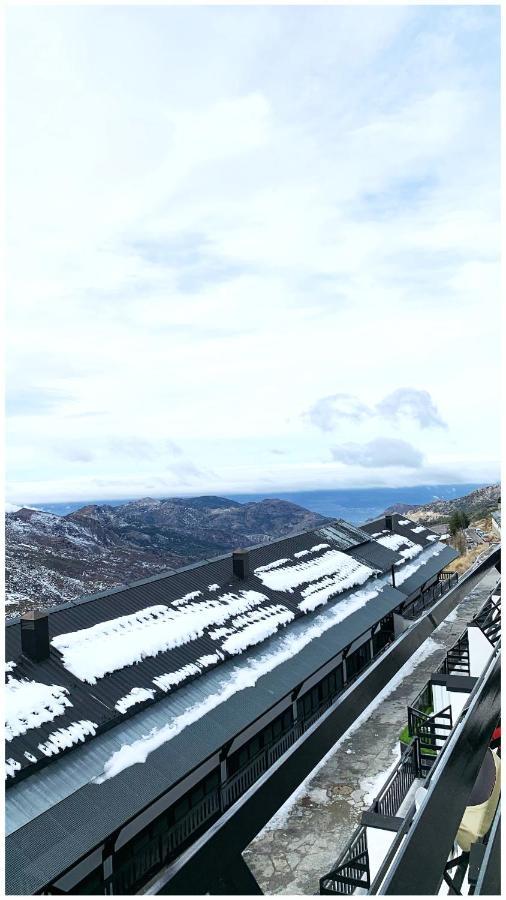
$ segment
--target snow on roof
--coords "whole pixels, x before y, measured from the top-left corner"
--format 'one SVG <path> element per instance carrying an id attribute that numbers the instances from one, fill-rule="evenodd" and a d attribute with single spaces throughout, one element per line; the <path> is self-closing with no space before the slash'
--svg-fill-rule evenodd
<path id="1" fill-rule="evenodd" d="M 411 520 L 405 519 L 397 521 L 399 522 L 397 523 L 402 526 L 410 525 L 412 524 Z"/>
<path id="2" fill-rule="evenodd" d="M 288 562 L 289 562 L 289 558 L 282 558 L 272 562 L 263 566 L 259 567 L 255 569 L 255 574 L 266 572 L 283 565 Z"/>
<path id="3" fill-rule="evenodd" d="M 65 712 L 65 708 L 73 706 L 68 697 L 68 690 L 64 687 L 37 682 L 24 679 L 19 680 L 10 676 L 5 686 L 4 694 L 5 710 L 5 734 L 7 742 L 29 730 L 54 719 Z"/>
<path id="4" fill-rule="evenodd" d="M 294 612 L 279 604 L 252 611 L 247 616 L 248 620 L 242 630 L 227 637 L 222 646 L 224 650 L 233 654 L 241 652 L 249 646 L 252 646 L 262 641 L 276 632 L 280 626 L 285 625 L 294 619 Z"/>
<path id="5" fill-rule="evenodd" d="M 305 583 L 315 582 L 328 576 L 334 576 L 334 590 L 329 593 L 329 597 L 357 584 L 361 584 L 376 571 L 351 557 L 339 550 L 330 550 L 319 557 L 289 566 L 280 567 L 267 572 L 255 568 L 255 573 L 265 586 L 273 590 L 293 592 L 293 589 Z M 327 587 L 329 581 L 321 582 L 321 587 Z"/>
<path id="6" fill-rule="evenodd" d="M 210 665 L 214 665 L 225 658 L 220 651 L 214 654 L 207 654 L 202 656 L 193 663 L 189 663 L 174 672 L 163 674 L 154 678 L 153 683 L 158 687 L 165 692 L 171 690 L 173 686 L 178 684 L 188 678 L 199 674 Z"/>
<path id="7" fill-rule="evenodd" d="M 416 527 L 411 529 L 413 533 L 420 533 L 427 530 L 423 525 L 420 525 Z"/>
<path id="8" fill-rule="evenodd" d="M 224 623 L 231 615 L 243 612 L 258 605 L 267 599 L 264 594 L 251 590 L 245 590 L 238 593 L 227 593 L 215 598 L 194 603 L 187 602 L 183 608 L 174 610 L 164 605 L 148 607 L 131 614 L 102 622 L 88 628 L 54 637 L 52 643 L 62 654 L 64 666 L 77 677 L 92 684 L 106 674 L 139 662 L 143 659 L 182 645 L 201 636 L 207 627 Z"/>
<path id="9" fill-rule="evenodd" d="M 295 630 L 280 634 L 276 646 L 265 650 L 257 658 L 239 657 L 237 665 L 216 690 L 199 703 L 194 703 L 182 713 L 160 727 L 152 729 L 150 733 L 127 744 L 123 744 L 119 750 L 114 751 L 104 764 L 103 773 L 95 779 L 96 783 L 101 783 L 136 763 L 144 763 L 151 753 L 177 735 L 183 730 L 238 692 L 255 685 L 259 678 L 295 656 L 312 641 L 317 639 L 328 630 L 377 597 L 380 589 L 378 580 L 378 590 L 360 589 L 350 594 L 337 605 L 324 610 L 314 619 L 310 621 L 299 620 L 294 626 Z"/>
<path id="10" fill-rule="evenodd" d="M 379 537 L 376 542 L 390 549 L 395 551 L 403 546 L 410 547 L 417 546 L 411 541 L 402 535 L 394 533 L 390 533 L 384 537 Z"/>
<path id="11" fill-rule="evenodd" d="M 50 756 L 58 754 L 61 750 L 69 748 L 79 742 L 83 742 L 88 735 L 95 735 L 98 724 L 87 720 L 80 720 L 64 728 L 59 729 L 49 735 L 47 741 L 38 745 L 38 749 L 46 756 Z"/>
<path id="12" fill-rule="evenodd" d="M 326 577 L 302 590 L 302 594 L 305 599 L 298 604 L 300 609 L 304 612 L 313 611 L 316 607 L 325 603 L 334 595 L 352 587 L 363 584 L 371 576 L 371 570 L 366 566 L 361 564 L 357 567 L 342 568 L 336 577 Z"/>
<path id="13" fill-rule="evenodd" d="M 405 549 L 401 549 L 400 552 L 401 556 L 405 559 L 410 559 L 422 552 L 423 548 L 421 545 L 413 544 Z"/>
<path id="14" fill-rule="evenodd" d="M 396 586 L 400 585 L 419 569 L 428 559 L 439 554 L 445 549 L 445 545 L 439 543 L 426 548 L 418 558 L 416 562 L 407 564 L 397 571 L 395 576 Z"/>
<path id="15" fill-rule="evenodd" d="M 155 689 L 150 689 L 134 687 L 125 695 L 118 700 L 115 705 L 116 710 L 123 714 L 128 709 L 133 706 L 146 700 L 154 697 L 155 693 Z"/>
<path id="16" fill-rule="evenodd" d="M 14 777 L 15 772 L 21 769 L 21 764 L 17 761 L 11 758 L 5 760 L 5 767 L 6 777 Z"/>

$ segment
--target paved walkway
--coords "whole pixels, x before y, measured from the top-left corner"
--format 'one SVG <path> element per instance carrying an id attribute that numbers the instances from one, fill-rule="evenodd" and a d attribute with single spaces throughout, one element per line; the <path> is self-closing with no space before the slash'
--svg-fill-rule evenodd
<path id="1" fill-rule="evenodd" d="M 415 698 L 444 657 L 447 649 L 453 645 L 477 610 L 481 607 L 499 577 L 493 568 L 433 633 L 411 659 L 412 668 L 389 695 L 377 705 L 360 727 L 344 736 L 331 751 L 331 755 L 321 763 L 242 854 L 265 894 L 318 894 L 319 878 L 328 871 L 346 845 L 352 833 L 359 823 L 363 810 L 368 808 L 398 757 L 398 736 L 407 721 L 407 705 Z"/>

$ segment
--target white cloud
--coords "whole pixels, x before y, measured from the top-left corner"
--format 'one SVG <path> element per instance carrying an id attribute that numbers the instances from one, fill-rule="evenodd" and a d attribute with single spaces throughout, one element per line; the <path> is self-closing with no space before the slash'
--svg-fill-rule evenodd
<path id="1" fill-rule="evenodd" d="M 197 489 L 256 482 L 274 487 L 341 478 L 340 487 L 362 477 L 351 465 L 329 469 L 325 422 L 336 421 L 338 444 L 366 444 L 377 437 L 377 422 L 361 414 L 405 386 L 428 394 L 438 410 L 391 401 L 387 411 L 394 419 L 397 438 L 415 446 L 425 457 L 427 470 L 460 472 L 487 471 L 498 456 L 498 11 L 436 7 L 368 8 L 15 7 L 9 10 L 7 36 L 8 385 L 14 409 L 8 420 L 8 486 L 14 500 L 47 494 L 87 490 L 90 468 L 102 482 L 118 482 L 145 495 L 151 478 L 182 487 L 177 472 L 167 472 L 163 441 L 173 440 L 192 469 L 178 472 Z M 142 461 L 124 451 L 132 437 L 152 447 Z M 300 416 L 315 404 L 320 397 L 320 432 Z M 57 448 L 77 447 L 94 460 L 63 459 Z M 392 466 L 369 477 L 398 479 Z M 274 467 L 272 446 L 289 453 Z M 480 429 L 473 427 L 468 413 L 480 408 Z M 445 421 L 449 428 L 419 428 Z"/>
<path id="2" fill-rule="evenodd" d="M 403 467 L 412 468 L 419 468 L 423 461 L 423 454 L 409 443 L 400 439 L 379 437 L 364 444 L 352 442 L 334 446 L 330 449 L 334 459 L 347 465 L 356 465 L 368 468 Z"/>

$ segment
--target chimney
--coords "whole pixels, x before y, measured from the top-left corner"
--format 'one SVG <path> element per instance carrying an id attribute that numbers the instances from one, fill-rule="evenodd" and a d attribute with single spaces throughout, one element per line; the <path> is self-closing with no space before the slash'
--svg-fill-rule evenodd
<path id="1" fill-rule="evenodd" d="M 41 611 L 31 611 L 22 615 L 21 620 L 21 648 L 23 653 L 33 661 L 39 662 L 48 658 L 50 650 L 47 612 Z"/>
<path id="2" fill-rule="evenodd" d="M 385 528 L 391 531 L 392 529 L 392 515 L 385 515 Z"/>
<path id="3" fill-rule="evenodd" d="M 248 550 L 240 549 L 233 552 L 232 556 L 233 566 L 233 573 L 238 579 L 244 580 L 249 577 L 250 564 L 250 556 Z"/>

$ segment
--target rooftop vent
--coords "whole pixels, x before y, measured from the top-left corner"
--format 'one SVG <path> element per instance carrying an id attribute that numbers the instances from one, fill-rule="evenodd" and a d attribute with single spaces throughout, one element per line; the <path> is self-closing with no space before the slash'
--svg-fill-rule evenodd
<path id="1" fill-rule="evenodd" d="M 48 622 L 48 616 L 46 612 L 40 611 L 31 611 L 22 615 L 21 620 L 21 648 L 23 653 L 33 661 L 39 662 L 48 658 L 50 650 Z"/>
<path id="2" fill-rule="evenodd" d="M 393 525 L 392 519 L 392 515 L 385 515 L 385 528 L 389 530 L 392 530 L 392 523 Z"/>
<path id="3" fill-rule="evenodd" d="M 248 550 L 240 549 L 233 552 L 232 556 L 233 564 L 233 572 L 236 577 L 242 580 L 244 580 L 248 578 L 250 571 L 250 555 Z"/>

